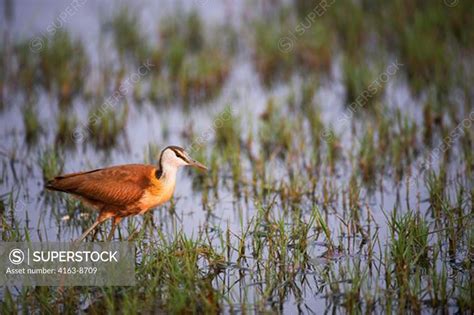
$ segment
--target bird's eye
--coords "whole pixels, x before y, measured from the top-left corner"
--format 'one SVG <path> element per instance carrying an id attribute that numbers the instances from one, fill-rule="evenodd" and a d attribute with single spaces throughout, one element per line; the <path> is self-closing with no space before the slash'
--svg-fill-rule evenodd
<path id="1" fill-rule="evenodd" d="M 185 161 L 186 163 L 187 161 L 187 159 L 177 151 L 174 151 L 174 152 L 176 156 L 177 157 Z"/>

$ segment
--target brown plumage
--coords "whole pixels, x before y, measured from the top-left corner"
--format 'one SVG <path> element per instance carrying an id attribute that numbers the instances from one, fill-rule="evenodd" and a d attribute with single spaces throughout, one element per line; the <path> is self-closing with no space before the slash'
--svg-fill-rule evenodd
<path id="1" fill-rule="evenodd" d="M 58 176 L 46 184 L 46 189 L 69 193 L 95 208 L 100 212 L 95 224 L 85 232 L 79 240 L 83 239 L 97 226 L 109 218 L 113 218 L 111 233 L 108 238 L 112 237 L 116 226 L 123 218 L 131 215 L 142 214 L 154 207 L 161 205 L 172 197 L 175 185 L 176 172 L 179 166 L 190 165 L 205 169 L 205 166 L 195 161 L 181 148 L 175 146 L 171 146 L 164 149 L 161 153 L 158 168 L 152 165 L 132 164 L 116 166 L 89 171 Z"/>
<path id="2" fill-rule="evenodd" d="M 153 184 L 152 177 L 157 170 L 154 166 L 148 165 L 130 164 L 94 170 L 85 172 L 68 174 L 57 177 L 47 183 L 46 188 L 53 190 L 69 193 L 78 197 L 88 204 L 105 211 L 109 208 L 113 208 L 117 207 L 119 212 L 125 216 L 134 212 L 140 212 L 136 206 L 146 190 L 150 189 Z"/>

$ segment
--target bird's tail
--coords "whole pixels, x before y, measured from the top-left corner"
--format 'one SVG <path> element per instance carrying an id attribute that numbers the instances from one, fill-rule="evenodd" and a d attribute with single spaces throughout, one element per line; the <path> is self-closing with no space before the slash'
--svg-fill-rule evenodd
<path id="1" fill-rule="evenodd" d="M 65 192 L 73 192 L 77 189 L 80 184 L 84 179 L 83 175 L 84 175 L 100 171 L 100 169 L 92 170 L 91 171 L 74 173 L 66 174 L 54 177 L 55 178 L 50 180 L 45 184 L 45 188 L 49 190 Z"/>
<path id="2" fill-rule="evenodd" d="M 46 182 L 48 183 L 45 184 L 45 188 L 49 190 L 56 191 L 64 191 L 64 189 L 60 183 L 61 179 L 58 177 L 57 177 L 53 179 Z"/>

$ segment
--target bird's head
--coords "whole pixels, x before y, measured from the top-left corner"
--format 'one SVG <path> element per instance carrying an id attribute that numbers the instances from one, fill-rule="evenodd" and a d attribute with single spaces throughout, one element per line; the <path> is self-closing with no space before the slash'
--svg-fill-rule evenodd
<path id="1" fill-rule="evenodd" d="M 168 146 L 161 152 L 160 159 L 159 163 L 162 168 L 174 168 L 176 169 L 182 166 L 192 166 L 200 169 L 207 170 L 206 166 L 190 157 L 190 156 L 183 148 L 176 146 Z"/>

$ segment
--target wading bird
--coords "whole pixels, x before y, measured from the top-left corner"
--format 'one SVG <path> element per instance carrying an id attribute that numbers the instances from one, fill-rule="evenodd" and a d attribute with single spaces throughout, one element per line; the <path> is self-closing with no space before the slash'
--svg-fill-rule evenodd
<path id="1" fill-rule="evenodd" d="M 116 227 L 123 218 L 133 215 L 143 214 L 149 210 L 166 202 L 172 197 L 175 187 L 177 170 L 182 166 L 192 166 L 202 169 L 207 170 L 206 166 L 192 159 L 184 149 L 176 146 L 168 146 L 161 152 L 158 167 L 152 165 L 132 164 L 109 167 L 85 172 L 68 174 L 55 177 L 46 184 L 46 189 L 69 193 L 98 210 L 99 216 L 93 225 L 83 233 L 77 241 L 81 241 L 93 230 L 107 219 L 112 218 L 112 228 L 107 240 L 111 240 Z"/>

